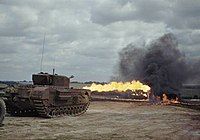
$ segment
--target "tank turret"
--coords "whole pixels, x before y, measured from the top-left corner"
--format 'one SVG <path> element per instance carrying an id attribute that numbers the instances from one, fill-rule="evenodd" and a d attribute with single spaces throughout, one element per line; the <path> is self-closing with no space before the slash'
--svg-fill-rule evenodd
<path id="1" fill-rule="evenodd" d="M 46 85 L 59 86 L 63 86 L 69 88 L 70 78 L 69 78 L 65 76 L 54 74 L 53 75 L 51 74 L 40 72 L 42 73 L 34 74 L 32 76 L 32 80 L 34 85 Z"/>

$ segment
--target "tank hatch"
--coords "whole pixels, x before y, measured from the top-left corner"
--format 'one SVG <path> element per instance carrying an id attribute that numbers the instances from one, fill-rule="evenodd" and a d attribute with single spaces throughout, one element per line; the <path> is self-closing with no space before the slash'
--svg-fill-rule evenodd
<path id="1" fill-rule="evenodd" d="M 69 88 L 69 84 L 70 80 L 68 77 L 60 75 L 55 74 L 55 75 L 50 74 L 41 72 L 42 73 L 34 74 L 32 76 L 32 80 L 34 85 L 47 85 L 60 86 L 64 86 Z"/>

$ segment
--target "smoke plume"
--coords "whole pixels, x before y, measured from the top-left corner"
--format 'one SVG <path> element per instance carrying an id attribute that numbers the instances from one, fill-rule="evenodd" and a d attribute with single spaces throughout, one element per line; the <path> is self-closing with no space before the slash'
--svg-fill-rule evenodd
<path id="1" fill-rule="evenodd" d="M 198 59 L 197 61 L 189 60 L 186 58 L 184 53 L 179 50 L 177 40 L 173 34 L 169 33 L 164 35 L 151 43 L 149 46 L 138 47 L 131 44 L 120 51 L 119 55 L 119 59 L 120 57 L 118 68 L 118 75 L 114 78 L 123 81 L 131 81 L 135 79 L 140 80 L 147 84 L 151 87 L 154 94 L 158 96 L 162 95 L 165 92 L 178 94 L 182 84 L 192 79 L 196 82 L 200 82 L 200 62 Z"/>

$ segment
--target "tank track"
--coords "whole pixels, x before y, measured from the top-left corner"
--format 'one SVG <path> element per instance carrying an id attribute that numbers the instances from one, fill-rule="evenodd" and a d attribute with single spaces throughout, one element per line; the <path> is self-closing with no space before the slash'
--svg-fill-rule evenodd
<path id="1" fill-rule="evenodd" d="M 47 102 L 47 100 L 35 99 L 33 100 L 35 107 L 35 109 L 27 110 L 20 110 L 19 108 L 13 107 L 8 107 L 7 112 L 9 114 L 12 116 L 21 116 L 19 117 L 26 116 L 38 116 L 46 118 L 50 118 L 62 116 L 78 116 L 84 113 L 85 113 L 88 108 L 90 103 L 88 102 L 87 104 L 73 105 L 61 106 L 53 107 L 49 107 L 45 106 L 45 102 Z"/>
<path id="2" fill-rule="evenodd" d="M 38 116 L 38 114 L 35 109 L 31 109 L 25 110 L 20 109 L 15 106 L 14 106 L 11 104 L 7 104 L 6 112 L 12 116 L 23 116 L 21 117 L 26 116 Z"/>
<path id="3" fill-rule="evenodd" d="M 37 112 L 39 116 L 47 118 L 51 118 L 61 116 L 67 116 L 65 115 L 72 116 L 78 116 L 86 112 L 86 110 L 87 110 L 90 103 L 88 102 L 87 104 L 73 105 L 59 106 L 49 107 L 45 106 L 45 102 L 47 102 L 47 100 L 35 99 L 33 101 L 36 109 L 36 113 Z"/>
<path id="4" fill-rule="evenodd" d="M 37 111 L 33 109 L 27 110 L 23 110 L 16 108 L 12 108 L 11 110 L 8 106 L 6 112 L 12 116 L 18 116 L 22 117 L 33 116 L 38 116 L 38 115 Z"/>
<path id="5" fill-rule="evenodd" d="M 48 100 L 37 99 L 33 99 L 33 104 L 34 102 L 35 107 L 36 108 L 32 109 L 23 110 L 13 105 L 12 103 L 8 102 L 7 107 L 7 108 L 6 112 L 12 116 L 28 117 L 29 116 L 38 116 L 46 118 L 51 118 L 61 116 L 78 116 L 84 113 L 85 113 L 89 106 L 90 102 L 89 102 L 86 104 L 73 105 L 59 106 L 53 106 L 49 107 L 44 105 L 47 104 Z"/>

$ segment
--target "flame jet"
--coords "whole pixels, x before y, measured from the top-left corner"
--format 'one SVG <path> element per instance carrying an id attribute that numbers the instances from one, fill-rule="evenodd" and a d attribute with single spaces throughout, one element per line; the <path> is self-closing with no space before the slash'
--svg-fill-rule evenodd
<path id="1" fill-rule="evenodd" d="M 101 85 L 103 84 L 96 84 L 94 83 L 90 86 L 86 86 L 82 88 L 84 89 L 88 89 L 92 91 L 103 92 L 108 92 L 113 91 L 122 92 L 131 91 L 136 92 L 134 91 L 139 91 L 139 90 L 144 92 L 143 95 L 146 96 L 147 96 L 146 92 L 150 91 L 150 87 L 147 85 L 145 85 L 139 81 L 133 81 L 129 82 L 112 82 L 107 84 Z"/>

